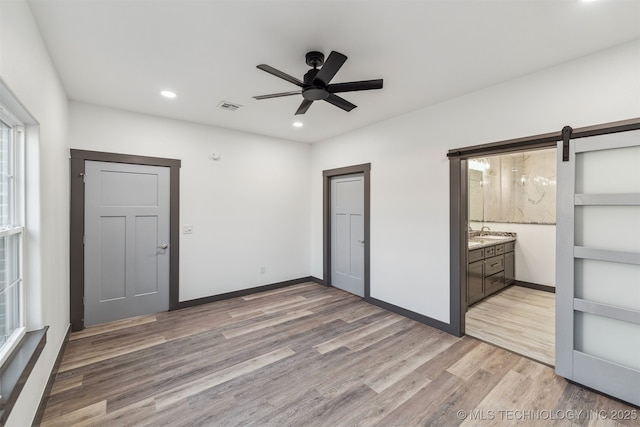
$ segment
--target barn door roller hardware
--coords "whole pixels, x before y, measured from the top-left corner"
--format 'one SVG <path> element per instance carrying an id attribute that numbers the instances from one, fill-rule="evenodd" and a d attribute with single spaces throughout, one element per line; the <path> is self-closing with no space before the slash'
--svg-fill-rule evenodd
<path id="1" fill-rule="evenodd" d="M 563 162 L 565 162 L 569 161 L 569 146 L 572 133 L 573 130 L 571 126 L 566 126 L 562 129 L 563 151 Z"/>

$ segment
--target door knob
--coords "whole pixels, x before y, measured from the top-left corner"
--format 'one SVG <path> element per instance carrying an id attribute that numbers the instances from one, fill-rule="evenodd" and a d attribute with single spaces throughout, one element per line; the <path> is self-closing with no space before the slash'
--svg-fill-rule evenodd
<path id="1" fill-rule="evenodd" d="M 162 249 L 166 249 L 168 248 L 168 244 L 164 243 L 166 244 L 163 244 L 159 247 Z"/>
<path id="2" fill-rule="evenodd" d="M 366 242 L 363 240 L 358 240 L 359 243 L 363 244 Z"/>

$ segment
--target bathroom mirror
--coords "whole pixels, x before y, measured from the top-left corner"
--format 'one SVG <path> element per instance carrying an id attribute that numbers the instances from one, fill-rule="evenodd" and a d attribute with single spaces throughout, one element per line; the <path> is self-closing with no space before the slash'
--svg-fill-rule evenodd
<path id="1" fill-rule="evenodd" d="M 469 211 L 468 216 L 470 222 L 481 222 L 485 219 L 483 213 L 484 205 L 482 183 L 483 175 L 482 171 L 469 169 L 468 174 L 469 172 L 469 183 L 468 187 L 469 195 L 469 200 L 468 205 Z"/>
<path id="2" fill-rule="evenodd" d="M 519 223 L 530 224 L 556 224 L 556 148 L 546 149 L 469 159 L 468 164 L 468 193 L 469 222 Z"/>

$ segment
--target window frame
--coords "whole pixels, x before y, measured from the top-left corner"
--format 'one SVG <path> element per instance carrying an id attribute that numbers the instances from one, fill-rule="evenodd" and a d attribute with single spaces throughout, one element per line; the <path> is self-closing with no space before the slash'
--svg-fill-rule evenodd
<path id="1" fill-rule="evenodd" d="M 25 230 L 25 137 L 24 125 L 4 104 L 0 103 L 0 120 L 11 128 L 10 136 L 11 144 L 9 157 L 10 165 L 9 170 L 11 178 L 10 187 L 10 216 L 12 224 L 8 226 L 0 227 L 0 238 L 5 238 L 7 243 L 10 236 L 17 236 L 17 244 L 18 258 L 16 279 L 6 287 L 18 286 L 18 307 L 19 313 L 18 317 L 19 325 L 0 347 L 0 367 L 4 366 L 18 347 L 26 333 L 26 308 L 24 268 L 25 256 L 24 240 Z"/>

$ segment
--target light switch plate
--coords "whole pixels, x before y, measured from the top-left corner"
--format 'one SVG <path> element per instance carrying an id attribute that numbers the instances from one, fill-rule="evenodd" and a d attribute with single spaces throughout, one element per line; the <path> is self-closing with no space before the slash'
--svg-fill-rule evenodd
<path id="1" fill-rule="evenodd" d="M 189 225 L 184 225 L 183 228 L 183 233 L 186 234 L 193 234 L 193 225 Z"/>

